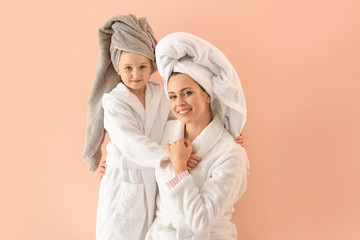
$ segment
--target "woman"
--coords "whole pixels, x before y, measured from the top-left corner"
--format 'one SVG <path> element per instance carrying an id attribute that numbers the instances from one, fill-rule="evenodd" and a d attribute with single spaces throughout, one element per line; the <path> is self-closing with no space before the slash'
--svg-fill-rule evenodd
<path id="1" fill-rule="evenodd" d="M 245 150 L 233 141 L 233 136 L 238 136 L 245 122 L 246 114 L 245 102 L 239 79 L 233 67 L 224 55 L 217 49 L 209 43 L 193 35 L 185 33 L 173 33 L 162 39 L 156 47 L 156 58 L 160 74 L 163 78 L 172 111 L 178 119 L 167 123 L 162 140 L 163 144 L 173 143 L 166 148 L 171 162 L 155 170 L 156 179 L 159 191 L 156 202 L 157 206 L 156 218 L 147 235 L 147 239 L 237 239 L 236 226 L 230 222 L 234 204 L 245 191 L 248 168 L 248 160 Z M 197 155 L 203 159 L 190 174 L 186 168 L 186 163 L 193 148 L 197 150 Z"/>

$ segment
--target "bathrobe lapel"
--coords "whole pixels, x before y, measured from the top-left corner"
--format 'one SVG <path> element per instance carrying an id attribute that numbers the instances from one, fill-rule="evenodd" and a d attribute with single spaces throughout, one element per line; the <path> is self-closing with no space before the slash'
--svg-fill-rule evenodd
<path id="1" fill-rule="evenodd" d="M 154 124 L 160 104 L 161 97 L 154 97 L 159 96 L 163 93 L 161 88 L 152 87 L 153 83 L 148 82 L 146 86 L 145 95 L 145 110 L 138 98 L 134 94 L 130 92 L 125 85 L 120 83 L 120 88 L 118 93 L 120 97 L 130 105 L 131 105 L 135 112 L 140 116 L 141 120 L 144 124 L 144 135 L 149 136 Z"/>
<path id="2" fill-rule="evenodd" d="M 213 119 L 207 126 L 196 138 L 192 143 L 192 147 L 197 151 L 196 155 L 200 157 L 204 156 L 220 139 L 223 133 L 224 129 L 223 125 L 218 115 L 216 115 Z M 170 142 L 171 143 L 180 139 L 184 137 L 184 126 L 179 120 L 177 124 L 177 125 L 173 133 L 172 135 L 171 133 L 172 138 Z"/>
<path id="3" fill-rule="evenodd" d="M 142 122 L 144 122 L 145 118 L 145 110 L 138 98 L 137 99 L 136 95 L 131 92 L 123 83 L 119 83 L 118 85 L 119 89 L 116 93 L 120 98 L 130 105 L 133 109 L 140 117 Z"/>
<path id="4" fill-rule="evenodd" d="M 156 119 L 158 110 L 160 106 L 160 102 L 161 98 L 155 96 L 161 96 L 162 92 L 162 89 L 153 87 L 153 83 L 149 82 L 148 83 L 146 88 L 145 101 L 145 117 L 146 119 L 144 127 L 145 129 L 145 135 L 148 137 L 153 127 L 155 120 Z"/>
<path id="5" fill-rule="evenodd" d="M 213 119 L 207 126 L 196 138 L 192 143 L 192 147 L 197 151 L 196 155 L 200 157 L 204 156 L 220 139 L 223 134 L 224 128 L 218 115 L 216 115 Z"/>

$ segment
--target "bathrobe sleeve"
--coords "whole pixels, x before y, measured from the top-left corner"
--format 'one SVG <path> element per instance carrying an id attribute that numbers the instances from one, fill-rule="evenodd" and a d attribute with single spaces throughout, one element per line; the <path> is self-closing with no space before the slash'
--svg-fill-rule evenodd
<path id="1" fill-rule="evenodd" d="M 192 229 L 193 233 L 199 234 L 210 229 L 215 222 L 222 216 L 226 210 L 229 211 L 229 210 L 246 190 L 247 174 L 247 169 L 246 165 L 247 161 L 246 151 L 244 150 L 240 152 L 238 151 L 221 157 L 221 161 L 215 162 L 209 177 L 205 182 L 203 186 L 199 188 L 195 183 L 193 177 L 190 175 L 184 178 L 171 189 L 168 193 L 174 206 L 180 213 L 185 220 L 188 226 Z"/>
<path id="2" fill-rule="evenodd" d="M 135 117 L 133 113 L 134 110 L 127 104 L 125 102 L 111 98 L 103 102 L 104 112 L 104 127 L 109 134 L 111 140 L 120 150 L 122 155 L 139 166 L 156 168 L 162 165 L 163 161 L 168 160 L 168 157 L 165 148 L 149 138 L 140 131 Z"/>

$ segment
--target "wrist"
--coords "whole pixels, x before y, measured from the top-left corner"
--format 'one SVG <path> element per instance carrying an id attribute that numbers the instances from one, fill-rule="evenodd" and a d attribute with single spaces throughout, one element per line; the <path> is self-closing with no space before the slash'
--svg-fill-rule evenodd
<path id="1" fill-rule="evenodd" d="M 182 165 L 180 166 L 173 166 L 173 170 L 175 175 L 176 176 L 182 173 L 187 170 L 187 166 L 185 164 L 184 166 Z"/>

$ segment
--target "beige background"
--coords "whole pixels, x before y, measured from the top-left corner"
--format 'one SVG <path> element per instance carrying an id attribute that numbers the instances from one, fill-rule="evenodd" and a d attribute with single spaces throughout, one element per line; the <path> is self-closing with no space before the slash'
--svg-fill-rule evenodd
<path id="1" fill-rule="evenodd" d="M 246 136 L 246 147 L 251 163 L 248 190 L 236 205 L 236 211 L 233 219 L 237 226 L 240 240 L 277 240 L 360 239 L 360 109 L 359 105 L 360 75 L 360 5 L 358 0 L 307 0 L 299 1 L 277 0 L 250 0 L 218 1 L 204 0 L 104 1 L 37 0 L 33 1 L 9 1 L 1 3 L 0 21 L 1 91 L 0 97 L 1 123 L 1 166 L 0 239 L 95 239 L 95 222 L 99 180 L 98 175 L 90 173 L 81 158 L 86 118 L 86 103 L 95 68 L 97 53 L 97 28 L 113 15 L 130 13 L 147 17 L 158 39 L 173 31 L 186 31 L 207 39 L 225 53 L 238 71 L 246 97 L 248 109 L 248 119 L 244 132 Z"/>

